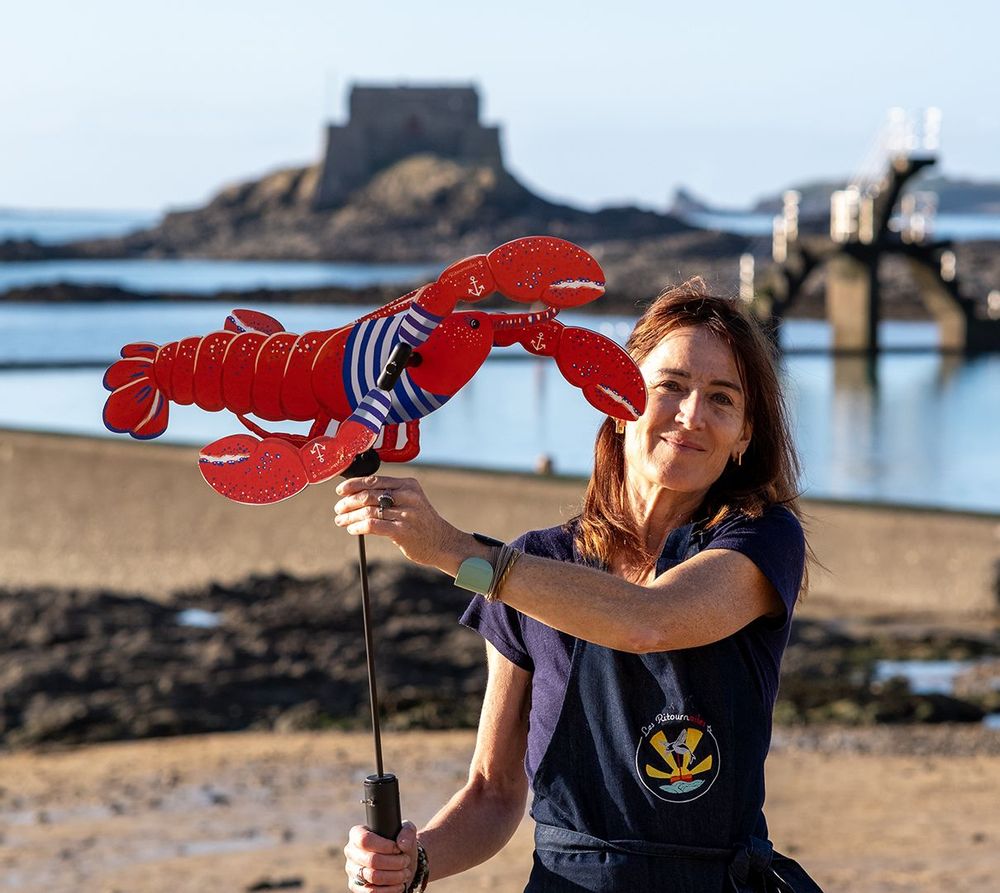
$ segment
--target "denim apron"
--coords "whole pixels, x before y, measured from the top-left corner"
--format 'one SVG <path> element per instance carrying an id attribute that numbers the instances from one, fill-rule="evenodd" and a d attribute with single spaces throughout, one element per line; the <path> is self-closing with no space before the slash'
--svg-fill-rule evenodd
<path id="1" fill-rule="evenodd" d="M 762 875 L 772 860 L 764 816 L 764 762 L 770 741 L 771 719 L 740 650 L 746 646 L 737 634 L 714 644 L 686 650 L 634 655 L 576 639 L 565 699 L 554 733 L 534 775 L 532 815 L 536 822 L 535 855 L 526 893 L 551 893 L 668 890 L 672 893 L 725 893 L 763 889 Z M 703 534 L 692 524 L 671 532 L 657 566 L 657 576 L 700 550 Z M 663 622 L 670 623 L 670 606 L 665 601 Z"/>

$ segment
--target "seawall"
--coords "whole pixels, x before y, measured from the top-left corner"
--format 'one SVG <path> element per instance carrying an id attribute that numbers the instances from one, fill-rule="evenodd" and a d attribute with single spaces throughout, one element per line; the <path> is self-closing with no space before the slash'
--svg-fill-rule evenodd
<path id="1" fill-rule="evenodd" d="M 0 430 L 0 587 L 45 586 L 99 588 L 166 598 L 174 590 L 281 571 L 300 576 L 320 574 L 357 561 L 356 541 L 333 525 L 334 484 L 324 484 L 273 507 L 250 507 L 233 504 L 211 491 L 197 471 L 197 450 L 185 447 Z M 810 610 L 838 613 L 918 612 L 973 616 L 997 612 L 1000 565 L 1000 516 L 842 503 L 815 500 L 805 502 L 810 539 L 821 566 L 813 567 Z M 391 465 L 386 472 L 418 477 L 440 512 L 460 527 L 509 538 L 526 529 L 551 525 L 571 516 L 578 508 L 585 483 L 579 479 Z M 392 545 L 369 537 L 368 552 L 371 559 L 402 560 Z"/>

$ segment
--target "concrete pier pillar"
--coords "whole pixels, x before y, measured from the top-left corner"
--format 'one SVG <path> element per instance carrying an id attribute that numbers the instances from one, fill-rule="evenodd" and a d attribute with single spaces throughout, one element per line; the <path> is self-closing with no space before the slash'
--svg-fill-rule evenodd
<path id="1" fill-rule="evenodd" d="M 911 260 L 909 268 L 925 305 L 931 313 L 938 325 L 940 349 L 948 351 L 960 351 L 967 350 L 969 338 L 969 319 L 967 313 L 934 270 L 925 263 Z"/>
<path id="2" fill-rule="evenodd" d="M 878 347 L 878 289 L 876 265 L 872 262 L 843 253 L 831 259 L 827 264 L 826 303 L 827 317 L 833 331 L 833 349 L 843 351 L 876 351 Z"/>

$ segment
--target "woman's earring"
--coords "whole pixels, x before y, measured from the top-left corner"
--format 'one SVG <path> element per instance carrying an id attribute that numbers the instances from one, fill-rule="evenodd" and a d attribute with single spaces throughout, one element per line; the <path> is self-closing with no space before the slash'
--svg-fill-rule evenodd
<path id="1" fill-rule="evenodd" d="M 737 466 L 741 466 L 742 462 L 743 451 L 742 453 L 742 451 L 737 454 L 736 458 L 736 462 Z"/>
<path id="2" fill-rule="evenodd" d="M 625 430 L 625 422 L 620 419 L 615 419 L 615 433 L 619 435 L 624 434 Z"/>

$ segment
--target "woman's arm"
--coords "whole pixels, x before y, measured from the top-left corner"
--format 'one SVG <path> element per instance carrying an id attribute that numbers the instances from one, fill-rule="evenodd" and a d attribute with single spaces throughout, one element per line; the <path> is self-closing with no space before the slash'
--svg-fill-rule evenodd
<path id="1" fill-rule="evenodd" d="M 702 552 L 663 574 L 648 585 L 638 585 L 599 570 L 527 555 L 520 557 L 501 592 L 504 603 L 545 624 L 582 639 L 624 651 L 639 653 L 695 647 L 726 638 L 761 616 L 779 614 L 784 608 L 773 586 L 752 560 L 737 551 L 718 549 Z M 338 486 L 337 523 L 352 533 L 381 535 L 392 539 L 408 558 L 455 576 L 463 559 L 474 556 L 489 558 L 492 550 L 438 516 L 416 481 L 382 476 L 346 480 Z M 376 507 L 378 493 L 390 491 L 396 504 L 378 519 Z"/>
<path id="2" fill-rule="evenodd" d="M 738 552 L 720 549 L 700 553 L 662 574 L 648 585 L 634 584 L 613 575 L 578 565 L 567 565 L 527 555 L 520 558 L 501 592 L 504 603 L 550 626 L 580 638 L 623 651 L 644 653 L 696 647 L 724 639 L 760 617 L 782 611 L 781 602 L 773 587 L 753 561 Z"/>
<path id="3" fill-rule="evenodd" d="M 531 674 L 512 663 L 487 642 L 489 678 L 478 730 L 476 746 L 467 783 L 429 822 L 418 836 L 426 850 L 432 877 L 439 878 L 458 873 L 491 858 L 508 842 L 524 816 L 528 790 L 524 761 L 527 743 Z"/>
<path id="4" fill-rule="evenodd" d="M 491 645 L 487 643 L 488 681 L 468 782 L 430 821 L 417 837 L 427 852 L 430 878 L 437 879 L 461 872 L 485 861 L 497 853 L 511 837 L 524 815 L 528 786 L 523 764 L 527 742 L 531 674 L 510 662 Z M 347 876 L 353 881 L 362 866 L 369 890 L 399 891 L 416 866 L 411 854 L 415 848 L 408 828 L 401 833 L 402 846 L 398 849 L 393 844 L 358 825 L 351 829 L 349 843 L 345 848 Z"/>

